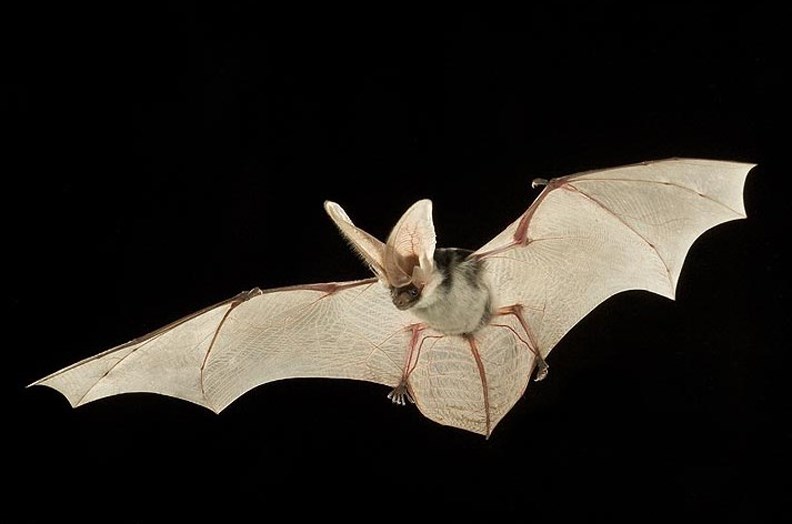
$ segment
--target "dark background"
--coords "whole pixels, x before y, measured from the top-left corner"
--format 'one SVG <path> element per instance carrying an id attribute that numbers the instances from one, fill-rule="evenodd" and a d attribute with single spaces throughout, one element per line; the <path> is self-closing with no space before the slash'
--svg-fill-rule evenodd
<path id="1" fill-rule="evenodd" d="M 696 517 L 751 522 L 789 519 L 788 496 L 790 395 L 787 383 L 788 275 L 782 252 L 789 238 L 788 166 L 782 164 L 790 125 L 780 105 L 789 95 L 781 43 L 787 15 L 740 2 L 734 7 L 544 7 L 512 12 L 347 9 L 302 7 L 289 11 L 245 5 L 206 8 L 164 2 L 157 7 L 4 10 L 3 125 L 10 133 L 3 141 L 5 304 L 10 309 L 5 336 L 2 512 L 25 522 L 58 516 L 106 522 L 216 516 L 224 520 L 344 516 L 356 520 L 411 519 L 417 516 L 520 517 L 537 522 L 604 517 L 629 520 Z M 606 302 L 574 328 L 551 353 L 549 378 L 531 387 L 488 439 L 426 420 L 414 409 L 391 406 L 383 386 L 353 381 L 295 380 L 269 384 L 248 393 L 219 416 L 188 403 L 153 395 L 124 395 L 72 410 L 58 393 L 26 383 L 246 289 L 367 277 L 322 210 L 324 199 L 335 199 L 368 231 L 383 238 L 403 210 L 418 198 L 433 198 L 439 245 L 477 248 L 522 212 L 535 195 L 530 180 L 672 156 L 687 156 L 758 163 L 745 184 L 748 220 L 727 223 L 702 235 L 688 256 L 675 303 L 648 293 L 626 292 Z"/>

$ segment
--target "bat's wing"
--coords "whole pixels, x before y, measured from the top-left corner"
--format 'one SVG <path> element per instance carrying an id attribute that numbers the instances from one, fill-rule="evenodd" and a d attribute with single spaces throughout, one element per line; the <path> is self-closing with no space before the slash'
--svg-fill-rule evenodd
<path id="1" fill-rule="evenodd" d="M 348 378 L 396 386 L 400 381 L 411 334 L 406 328 L 410 318 L 392 305 L 387 291 L 374 279 L 360 281 L 302 286 L 263 291 L 255 289 L 181 319 L 152 333 L 67 367 L 32 384 L 49 386 L 61 392 L 74 407 L 108 396 L 130 392 L 152 392 L 187 400 L 219 412 L 241 395 L 258 385 L 281 379 L 301 377 Z"/>
<path id="2" fill-rule="evenodd" d="M 150 392 L 183 399 L 219 412 L 250 389 L 265 383 L 288 378 L 343 378 L 380 383 L 394 388 L 401 383 L 407 368 L 410 372 L 409 389 L 412 398 L 424 416 L 443 424 L 487 434 L 520 396 L 529 379 L 532 354 L 517 346 L 507 333 L 487 327 L 480 338 L 482 344 L 496 348 L 483 357 L 473 351 L 463 337 L 443 335 L 427 328 L 417 332 L 414 318 L 394 307 L 388 291 L 375 279 L 291 287 L 263 291 L 255 289 L 195 313 L 140 338 L 118 346 L 67 367 L 31 384 L 48 386 L 62 393 L 74 407 L 113 395 L 135 392 Z M 488 386 L 481 382 L 483 365 L 491 373 L 514 378 L 510 381 Z"/>
<path id="3" fill-rule="evenodd" d="M 520 304 L 526 321 L 529 337 L 543 357 L 580 320 L 604 300 L 623 290 L 642 289 L 673 298 L 685 256 L 693 242 L 706 230 L 720 223 L 745 217 L 742 194 L 745 179 L 754 164 L 690 159 L 670 159 L 578 174 L 552 180 L 523 215 L 473 255 L 484 260 L 496 308 Z"/>

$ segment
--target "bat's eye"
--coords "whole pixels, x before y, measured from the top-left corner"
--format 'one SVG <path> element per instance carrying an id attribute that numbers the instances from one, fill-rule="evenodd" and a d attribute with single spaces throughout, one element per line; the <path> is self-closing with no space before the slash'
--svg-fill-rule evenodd
<path id="1" fill-rule="evenodd" d="M 407 291 L 410 297 L 414 297 L 418 296 L 419 293 L 417 288 L 415 287 L 410 287 Z"/>

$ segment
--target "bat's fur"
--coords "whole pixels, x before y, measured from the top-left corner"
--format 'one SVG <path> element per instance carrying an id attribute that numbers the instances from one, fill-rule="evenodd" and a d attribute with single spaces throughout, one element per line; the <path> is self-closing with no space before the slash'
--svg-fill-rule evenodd
<path id="1" fill-rule="evenodd" d="M 491 316 L 491 294 L 483 279 L 482 262 L 468 257 L 472 252 L 468 250 L 454 248 L 436 249 L 434 256 L 434 284 L 424 289 L 420 298 L 410 310 L 430 327 L 445 334 L 471 334 L 487 324 Z"/>

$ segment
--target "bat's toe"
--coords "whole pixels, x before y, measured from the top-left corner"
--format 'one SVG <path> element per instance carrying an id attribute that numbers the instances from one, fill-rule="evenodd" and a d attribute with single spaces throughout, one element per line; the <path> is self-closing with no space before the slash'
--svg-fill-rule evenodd
<path id="1" fill-rule="evenodd" d="M 407 402 L 414 404 L 415 402 L 407 387 L 406 383 L 401 383 L 389 393 L 388 393 L 387 397 L 395 404 L 402 405 L 402 406 L 407 404 Z"/>

